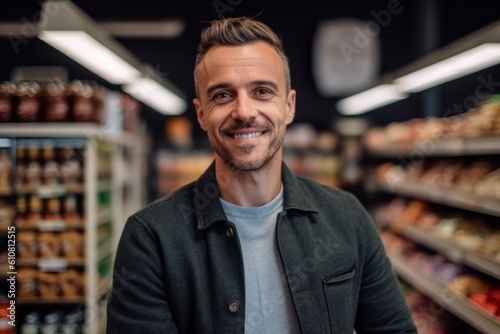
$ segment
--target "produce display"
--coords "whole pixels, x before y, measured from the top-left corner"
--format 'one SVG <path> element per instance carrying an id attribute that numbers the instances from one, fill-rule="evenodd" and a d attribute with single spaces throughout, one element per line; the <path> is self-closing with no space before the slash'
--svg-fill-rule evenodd
<path id="1" fill-rule="evenodd" d="M 454 263 L 441 254 L 432 252 L 390 231 L 384 231 L 381 234 L 384 245 L 389 255 L 403 258 L 405 263 L 415 271 L 447 288 L 459 298 L 465 298 L 471 306 L 478 308 L 480 312 L 484 312 L 490 316 L 494 316 L 500 324 L 500 319 L 499 304 L 497 299 L 500 289 L 500 282 L 463 265 Z"/>
<path id="2" fill-rule="evenodd" d="M 393 231 L 401 231 L 410 226 L 417 228 L 424 232 L 430 236 L 436 237 L 468 252 L 472 252 L 493 262 L 500 264 L 500 228 L 494 218 L 479 217 L 471 214 L 467 215 L 443 209 L 424 201 L 415 199 L 407 199 L 396 197 L 386 205 L 374 209 L 373 215 L 375 220 L 386 222 Z"/>
<path id="3" fill-rule="evenodd" d="M 368 150 L 383 150 L 389 147 L 411 145 L 421 142 L 437 141 L 447 139 L 465 138 L 496 137 L 500 137 L 500 95 L 494 95 L 476 108 L 461 114 L 451 114 L 445 113 L 444 117 L 417 118 L 402 122 L 395 122 L 383 127 L 376 127 L 372 128 L 366 132 L 363 139 L 364 145 Z"/>
<path id="4" fill-rule="evenodd" d="M 390 184 L 397 183 L 416 184 L 431 188 L 447 189 L 451 191 L 464 192 L 478 196 L 496 199 L 500 199 L 500 169 L 497 162 L 482 159 L 474 160 L 462 158 L 441 158 L 439 159 L 430 159 L 411 164 L 406 164 L 399 162 L 389 161 L 381 164 L 375 168 L 374 176 L 378 180 Z"/>

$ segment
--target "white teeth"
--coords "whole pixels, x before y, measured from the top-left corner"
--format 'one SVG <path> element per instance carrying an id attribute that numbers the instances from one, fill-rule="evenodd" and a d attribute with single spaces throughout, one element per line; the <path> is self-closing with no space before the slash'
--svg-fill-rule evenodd
<path id="1" fill-rule="evenodd" d="M 261 132 L 253 132 L 255 133 L 242 134 L 238 134 L 234 135 L 234 138 L 237 139 L 248 139 L 256 137 L 261 135 L 263 133 Z"/>

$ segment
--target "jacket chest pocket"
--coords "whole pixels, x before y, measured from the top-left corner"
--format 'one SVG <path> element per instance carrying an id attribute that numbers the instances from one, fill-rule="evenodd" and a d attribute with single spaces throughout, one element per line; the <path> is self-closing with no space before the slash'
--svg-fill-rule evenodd
<path id="1" fill-rule="evenodd" d="M 357 293 L 355 291 L 354 286 L 355 268 L 348 268 L 350 269 L 338 271 L 339 272 L 323 278 L 323 286 L 325 297 L 327 303 L 331 333 L 338 334 L 342 334 L 346 333 L 352 334 L 353 330 L 356 308 Z"/>

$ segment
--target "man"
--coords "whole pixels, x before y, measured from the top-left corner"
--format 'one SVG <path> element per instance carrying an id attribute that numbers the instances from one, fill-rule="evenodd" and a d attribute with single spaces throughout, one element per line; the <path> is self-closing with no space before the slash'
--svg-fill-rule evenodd
<path id="1" fill-rule="evenodd" d="M 215 162 L 197 181 L 180 189 L 170 196 L 159 200 L 129 218 L 122 235 L 114 267 L 114 284 L 108 307 L 108 333 L 353 333 L 417 333 L 376 230 L 366 212 L 352 195 L 293 175 L 282 161 L 282 145 L 286 128 L 294 119 L 296 92 L 291 89 L 288 63 L 279 38 L 266 25 L 248 18 L 216 20 L 203 31 L 194 73 L 197 96 L 194 100 L 199 125 L 206 131 L 215 153 Z"/>

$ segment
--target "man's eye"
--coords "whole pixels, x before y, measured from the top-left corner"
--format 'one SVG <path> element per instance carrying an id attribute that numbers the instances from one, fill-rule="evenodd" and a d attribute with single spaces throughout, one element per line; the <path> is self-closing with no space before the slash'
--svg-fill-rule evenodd
<path id="1" fill-rule="evenodd" d="M 258 89 L 256 92 L 257 95 L 262 96 L 270 95 L 272 93 L 269 89 L 261 88 L 262 89 Z"/>
<path id="2" fill-rule="evenodd" d="M 219 92 L 221 93 L 216 93 L 213 97 L 214 100 L 225 100 L 231 97 L 231 95 L 229 93 L 225 92 Z"/>

